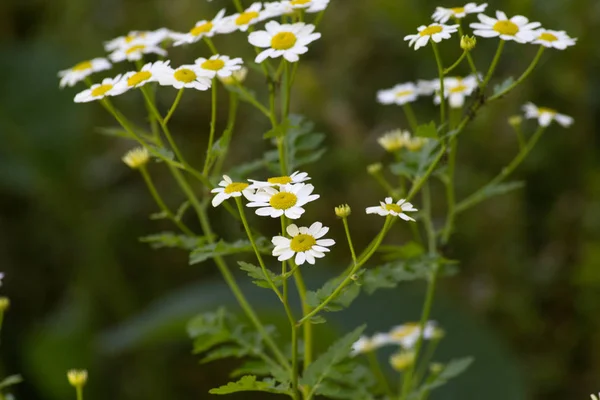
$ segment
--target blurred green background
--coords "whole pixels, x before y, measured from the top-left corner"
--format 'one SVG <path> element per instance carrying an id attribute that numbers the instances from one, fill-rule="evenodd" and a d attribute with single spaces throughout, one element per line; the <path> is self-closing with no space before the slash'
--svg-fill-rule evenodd
<path id="1" fill-rule="evenodd" d="M 103 56 L 102 42 L 132 30 L 164 27 L 186 32 L 196 21 L 212 16 L 222 6 L 233 10 L 230 0 L 99 0 L 1 0 L 0 9 L 0 270 L 7 273 L 1 291 L 13 302 L 3 326 L 0 373 L 21 373 L 26 381 L 15 389 L 18 400 L 63 399 L 73 396 L 64 375 L 68 368 L 87 367 L 91 376 L 87 399 L 177 399 L 208 398 L 207 390 L 224 382 L 235 361 L 199 366 L 184 332 L 185 321 L 197 312 L 233 302 L 211 263 L 189 267 L 186 253 L 172 250 L 153 251 L 137 237 L 172 229 L 168 221 L 152 221 L 147 217 L 157 210 L 138 174 L 124 166 L 119 159 L 133 144 L 97 132 L 95 128 L 116 126 L 98 104 L 75 105 L 71 99 L 82 87 L 59 90 L 56 73 L 84 59 Z M 443 282 L 434 315 L 448 330 L 448 345 L 442 349 L 442 358 L 476 354 L 478 361 L 443 399 L 585 399 L 600 389 L 600 151 L 597 132 L 600 81 L 596 29 L 600 24 L 600 2 L 581 0 L 508 0 L 491 2 L 489 9 L 525 15 L 551 29 L 565 30 L 580 42 L 566 51 L 547 51 L 537 71 L 524 85 L 492 107 L 484 110 L 464 133 L 459 152 L 458 197 L 462 198 L 489 180 L 517 151 L 516 139 L 505 120 L 529 100 L 574 116 L 576 123 L 569 131 L 554 125 L 512 179 L 526 180 L 528 186 L 480 205 L 461 216 L 446 255 L 460 261 L 461 273 Z M 331 211 L 340 202 L 349 202 L 356 212 L 351 221 L 360 248 L 378 231 L 380 220 L 359 211 L 384 195 L 366 173 L 365 165 L 386 158 L 375 139 L 388 129 L 406 126 L 400 108 L 377 105 L 375 91 L 401 82 L 435 77 L 436 69 L 430 49 L 410 50 L 402 38 L 427 21 L 436 6 L 459 6 L 426 0 L 333 0 L 319 29 L 324 35 L 302 60 L 292 105 L 293 111 L 308 116 L 327 137 L 328 154 L 307 169 L 323 199 L 311 206 L 307 215 L 332 227 L 332 235 L 340 244 L 328 259 L 309 271 L 311 288 L 348 262 L 341 227 Z M 359 299 L 348 312 L 334 316 L 338 329 L 347 330 L 367 321 L 369 333 L 418 317 L 422 294 L 418 283 L 397 291 Z M 189 158 L 202 162 L 210 112 L 208 93 L 186 94 L 171 126 Z M 269 147 L 261 138 L 269 125 L 246 104 L 242 104 L 228 167 L 253 159 Z M 501 62 L 498 78 L 520 74 L 535 54 L 535 47 L 510 43 Z M 253 55 L 242 33 L 214 39 L 221 53 L 248 58 Z M 150 169 L 170 205 L 175 208 L 183 199 L 159 164 Z M 116 100 L 121 109 L 139 123 L 145 123 L 141 95 L 130 93 Z M 210 54 L 202 43 L 170 51 L 174 65 Z M 480 40 L 474 56 L 482 71 L 489 65 L 497 40 Z M 261 310 L 272 316 L 278 306 L 265 292 L 249 290 Z M 241 232 L 224 213 L 214 212 L 214 222 L 222 232 Z M 427 98 L 414 105 L 422 122 L 435 117 L 435 110 Z M 224 90 L 220 91 L 219 127 L 224 128 L 227 115 Z M 445 62 L 450 63 L 458 53 L 455 40 L 444 45 Z M 176 92 L 164 88 L 159 94 L 163 109 L 169 105 Z M 251 75 L 248 83 L 262 94 L 262 79 Z M 434 188 L 440 197 L 436 215 L 444 215 L 442 189 Z M 277 225 L 261 219 L 263 230 L 277 231 Z M 323 333 L 322 347 L 334 333 Z M 500 394 L 512 387 L 514 395 Z"/>

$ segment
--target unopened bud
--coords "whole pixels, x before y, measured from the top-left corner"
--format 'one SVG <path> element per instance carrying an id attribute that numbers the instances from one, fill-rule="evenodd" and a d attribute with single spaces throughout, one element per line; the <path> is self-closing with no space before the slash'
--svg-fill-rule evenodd
<path id="1" fill-rule="evenodd" d="M 146 148 L 139 147 L 131 150 L 122 158 L 123 162 L 133 169 L 137 169 L 145 165 L 149 160 L 149 154 Z"/>
<path id="2" fill-rule="evenodd" d="M 367 168 L 368 173 L 372 175 L 379 173 L 382 169 L 383 167 L 381 163 L 373 163 L 375 164 L 370 164 Z"/>
<path id="3" fill-rule="evenodd" d="M 439 374 L 444 369 L 444 365 L 441 363 L 431 363 L 429 367 L 429 371 L 430 370 L 432 374 Z"/>
<path id="4" fill-rule="evenodd" d="M 339 218 L 344 218 L 348 217 L 351 213 L 351 209 L 349 205 L 347 204 L 342 204 L 342 205 L 335 207 L 335 212 L 336 216 L 341 217 Z"/>
<path id="5" fill-rule="evenodd" d="M 86 384 L 88 375 L 87 370 L 71 370 L 67 372 L 67 377 L 69 382 L 73 387 L 80 388 L 84 386 Z"/>
<path id="6" fill-rule="evenodd" d="M 0 312 L 3 312 L 7 310 L 10 306 L 10 299 L 6 297 L 2 296 L 4 297 L 0 297 Z"/>
<path id="7" fill-rule="evenodd" d="M 354 281 L 358 281 L 359 279 L 360 278 L 358 274 L 352 274 L 350 278 Z"/>
<path id="8" fill-rule="evenodd" d="M 393 354 L 390 358 L 389 361 L 393 369 L 399 372 L 406 370 L 409 367 L 414 364 L 415 360 L 415 353 L 412 351 L 408 351 L 406 352 L 402 352 Z"/>
<path id="9" fill-rule="evenodd" d="M 221 82 L 226 85 L 233 85 L 244 82 L 246 78 L 248 73 L 248 69 L 247 68 L 242 66 L 239 70 L 234 71 L 231 76 L 225 77 L 218 77 Z"/>
<path id="10" fill-rule="evenodd" d="M 476 43 L 477 41 L 475 36 L 468 37 L 470 36 L 464 35 L 463 35 L 461 39 L 460 46 L 464 51 L 471 51 L 474 47 L 475 49 Z"/>
<path id="11" fill-rule="evenodd" d="M 517 128 L 522 124 L 523 120 L 522 116 L 518 115 L 514 115 L 508 118 L 508 120 L 509 126 L 510 124 L 513 128 Z"/>

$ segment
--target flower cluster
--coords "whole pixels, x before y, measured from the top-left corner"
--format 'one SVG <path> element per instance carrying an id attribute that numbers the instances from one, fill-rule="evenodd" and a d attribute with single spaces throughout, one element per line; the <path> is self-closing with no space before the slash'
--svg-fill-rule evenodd
<path id="1" fill-rule="evenodd" d="M 390 131 L 386 133 L 378 139 L 378 143 L 387 151 L 392 153 L 402 149 L 406 149 L 410 151 L 418 151 L 428 142 L 428 138 L 416 137 L 411 136 L 410 132 L 405 130 L 397 129 L 396 130 Z"/>

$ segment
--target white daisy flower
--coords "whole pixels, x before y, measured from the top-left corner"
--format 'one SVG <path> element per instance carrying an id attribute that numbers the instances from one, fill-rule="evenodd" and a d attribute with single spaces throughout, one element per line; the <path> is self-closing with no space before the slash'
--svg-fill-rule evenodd
<path id="1" fill-rule="evenodd" d="M 305 54 L 308 50 L 307 45 L 321 37 L 321 33 L 313 33 L 315 26 L 311 24 L 300 23 L 290 24 L 280 24 L 275 21 L 270 21 L 265 26 L 266 31 L 258 31 L 252 32 L 249 36 L 249 43 L 257 47 L 267 48 L 256 57 L 255 62 L 260 63 L 269 57 L 276 58 L 283 56 L 288 62 L 298 62 L 300 54 Z"/>
<path id="2" fill-rule="evenodd" d="M 236 71 L 242 69 L 243 60 L 239 58 L 230 59 L 230 57 L 222 55 L 213 55 L 208 59 L 201 57 L 196 60 L 195 64 L 203 70 L 207 76 L 213 78 L 218 75 L 219 78 L 224 78 L 229 77 Z"/>
<path id="3" fill-rule="evenodd" d="M 365 336 L 361 336 L 352 346 L 351 356 L 355 356 L 359 354 L 362 354 L 374 351 L 388 344 L 389 344 L 389 334 L 378 333 L 371 337 Z"/>
<path id="4" fill-rule="evenodd" d="M 292 14 L 296 11 L 301 9 L 308 13 L 314 13 L 322 11 L 326 9 L 330 0 L 285 0 L 282 1 L 265 4 L 265 10 L 270 17 L 275 17 Z"/>
<path id="5" fill-rule="evenodd" d="M 132 61 L 136 61 L 142 59 L 144 54 L 157 54 L 161 56 L 167 56 L 167 51 L 155 45 L 146 44 L 141 42 L 133 42 L 130 46 L 116 49 L 116 50 L 108 56 L 114 62 L 120 62 L 125 60 Z"/>
<path id="6" fill-rule="evenodd" d="M 402 105 L 410 102 L 414 102 L 418 97 L 419 93 L 417 87 L 414 83 L 402 83 L 404 84 L 399 84 L 390 89 L 381 90 L 377 92 L 377 98 L 380 104 L 393 104 Z"/>
<path id="7" fill-rule="evenodd" d="M 148 63 L 143 66 L 141 70 L 128 72 L 125 74 L 123 76 L 119 83 L 118 82 L 119 87 L 123 86 L 126 91 L 131 89 L 140 87 L 150 82 L 155 82 L 159 79 L 154 71 L 160 70 L 162 68 L 168 68 L 170 61 L 158 61 L 154 63 Z"/>
<path id="8" fill-rule="evenodd" d="M 414 49 L 417 50 L 427 44 L 431 38 L 436 43 L 440 42 L 444 39 L 449 39 L 452 33 L 455 33 L 458 29 L 458 25 L 446 25 L 437 23 L 433 23 L 428 26 L 422 25 L 417 28 L 418 32 L 417 34 L 404 36 L 404 41 L 409 40 L 409 47 L 414 45 Z"/>
<path id="9" fill-rule="evenodd" d="M 200 40 L 204 37 L 213 37 L 219 30 L 222 26 L 226 9 L 221 9 L 211 21 L 205 20 L 197 22 L 195 26 L 187 33 L 172 33 L 171 36 L 174 41 L 174 46 L 178 46 L 180 45 L 194 43 Z"/>
<path id="10" fill-rule="evenodd" d="M 394 152 L 406 147 L 409 151 L 418 151 L 427 143 L 428 139 L 420 137 L 412 137 L 410 132 L 398 129 L 385 133 L 384 135 L 377 139 L 378 143 L 388 152 Z"/>
<path id="11" fill-rule="evenodd" d="M 418 80 L 416 85 L 418 94 L 420 95 L 427 96 L 432 95 L 437 91 L 435 90 L 439 90 L 439 79 L 434 79 L 432 80 Z"/>
<path id="12" fill-rule="evenodd" d="M 252 201 L 246 205 L 249 207 L 258 207 L 256 214 L 262 216 L 269 216 L 273 218 L 278 218 L 283 215 L 291 219 L 297 219 L 306 211 L 301 207 L 306 204 L 319 198 L 320 196 L 312 193 L 314 189 L 314 185 L 301 183 L 293 185 L 285 185 L 281 186 L 277 189 L 272 187 L 264 187 L 248 199 Z"/>
<path id="13" fill-rule="evenodd" d="M 400 200 L 394 204 L 391 197 L 386 197 L 384 202 L 380 202 L 380 206 L 370 207 L 366 208 L 366 214 L 377 214 L 381 216 L 386 216 L 390 215 L 399 217 L 406 221 L 415 221 L 414 219 L 405 214 L 405 212 L 414 212 L 419 211 L 414 208 L 412 204 L 403 199 Z"/>
<path id="14" fill-rule="evenodd" d="M 258 181 L 249 179 L 250 182 L 252 182 L 253 187 L 258 188 L 280 186 L 290 184 L 296 184 L 301 183 L 307 181 L 311 179 L 306 172 L 295 171 L 295 172 L 288 176 L 281 176 L 268 178 L 266 182 L 264 181 Z"/>
<path id="15" fill-rule="evenodd" d="M 542 25 L 538 22 L 534 22 L 530 23 L 526 17 L 518 15 L 509 19 L 505 13 L 501 11 L 496 11 L 496 18 L 492 18 L 483 14 L 478 14 L 479 23 L 471 23 L 470 27 L 474 29 L 474 34 L 478 36 L 487 38 L 494 37 L 499 37 L 504 40 L 513 40 L 519 43 L 527 43 L 533 41 L 536 37 L 535 29 Z"/>
<path id="16" fill-rule="evenodd" d="M 391 329 L 387 336 L 388 343 L 397 344 L 406 349 L 412 349 L 416 344 L 421 334 L 420 323 L 408 323 L 394 327 Z M 428 321 L 425 325 L 423 336 L 424 339 L 433 339 L 438 331 L 435 321 Z"/>
<path id="17" fill-rule="evenodd" d="M 449 104 L 451 108 L 462 108 L 465 102 L 465 98 L 471 95 L 478 86 L 477 76 L 471 75 L 465 78 L 457 77 L 452 77 L 444 78 L 444 97 L 448 99 Z M 440 96 L 438 92 L 434 99 L 435 104 L 440 104 Z M 439 90 L 439 80 L 436 88 Z"/>
<path id="18" fill-rule="evenodd" d="M 543 29 L 539 29 L 535 31 L 536 37 L 532 44 L 539 44 L 549 48 L 553 48 L 563 50 L 567 48 L 576 44 L 577 39 L 569 37 L 565 31 L 558 31 Z"/>
<path id="19" fill-rule="evenodd" d="M 172 33 L 169 29 L 161 28 L 154 31 L 131 31 L 125 36 L 121 36 L 104 43 L 104 47 L 107 52 L 111 52 L 120 48 L 128 48 L 133 42 L 145 44 L 151 46 L 155 46 L 168 39 Z"/>
<path id="20" fill-rule="evenodd" d="M 213 189 L 210 193 L 217 193 L 213 199 L 212 202 L 213 207 L 217 207 L 224 201 L 232 197 L 240 197 L 243 195 L 247 198 L 253 194 L 253 190 L 247 182 L 233 182 L 229 176 L 223 174 L 223 180 L 219 183 L 219 187 Z"/>
<path id="21" fill-rule="evenodd" d="M 315 258 L 323 258 L 326 252 L 330 251 L 327 247 L 334 245 L 335 241 L 331 239 L 320 239 L 329 231 L 329 227 L 324 227 L 321 222 L 315 222 L 309 227 L 299 227 L 295 224 L 291 224 L 285 229 L 291 238 L 287 238 L 283 236 L 277 236 L 273 237 L 272 242 L 275 246 L 271 255 L 278 257 L 278 261 L 283 261 L 288 260 L 295 256 L 295 260 L 296 265 L 301 265 L 307 262 L 313 265 L 315 264 Z"/>
<path id="22" fill-rule="evenodd" d="M 96 72 L 110 69 L 112 65 L 106 58 L 96 58 L 91 60 L 81 62 L 69 69 L 63 70 L 58 73 L 58 75 L 61 79 L 59 84 L 60 88 L 67 86 L 73 86 L 87 77 Z"/>
<path id="23" fill-rule="evenodd" d="M 248 8 L 241 13 L 237 13 L 224 18 L 218 29 L 218 33 L 230 33 L 239 30 L 243 32 L 246 32 L 250 26 L 262 21 L 271 17 L 270 14 L 263 10 L 263 4 L 259 2 L 255 2 Z"/>
<path id="24" fill-rule="evenodd" d="M 450 8 L 436 7 L 436 9 L 432 16 L 433 20 L 440 23 L 446 23 L 450 18 L 460 19 L 464 18 L 468 14 L 476 13 L 480 13 L 484 12 L 488 4 L 486 3 L 479 5 L 471 2 L 461 7 Z"/>
<path id="25" fill-rule="evenodd" d="M 177 89 L 188 88 L 192 88 L 197 90 L 204 91 L 210 88 L 212 84 L 212 77 L 205 71 L 196 65 L 183 65 L 175 69 L 172 68 L 167 65 L 163 65 L 159 68 L 155 68 L 154 73 L 160 85 L 165 86 L 172 86 Z"/>
<path id="26" fill-rule="evenodd" d="M 113 78 L 105 78 L 101 83 L 92 85 L 90 88 L 83 91 L 77 94 L 74 99 L 75 103 L 89 102 L 101 99 L 107 96 L 115 96 L 121 94 L 127 90 L 121 85 L 118 84 L 121 79 L 121 74 Z"/>
<path id="27" fill-rule="evenodd" d="M 570 127 L 574 121 L 572 117 L 559 113 L 553 109 L 542 107 L 538 107 L 530 102 L 522 106 L 525 113 L 525 117 L 529 119 L 538 119 L 539 126 L 545 127 L 549 126 L 552 121 L 555 121 L 564 127 Z"/>

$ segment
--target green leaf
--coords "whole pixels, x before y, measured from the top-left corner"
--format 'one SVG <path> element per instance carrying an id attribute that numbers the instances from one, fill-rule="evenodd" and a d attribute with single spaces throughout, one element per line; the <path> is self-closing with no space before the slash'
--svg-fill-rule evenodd
<path id="1" fill-rule="evenodd" d="M 193 237 L 185 235 L 173 233 L 174 232 L 162 232 L 160 233 L 141 237 L 139 240 L 144 243 L 149 243 L 153 249 L 168 248 L 178 248 L 186 250 L 191 250 L 203 245 L 207 242 L 207 237 Z"/>
<path id="2" fill-rule="evenodd" d="M 432 121 L 427 124 L 425 124 L 418 126 L 416 130 L 414 135 L 417 137 L 432 138 L 437 138 L 438 134 L 437 135 L 437 130 L 435 122 Z"/>
<path id="3" fill-rule="evenodd" d="M 287 119 L 280 124 L 275 127 L 264 134 L 263 137 L 265 139 L 276 138 L 280 138 L 285 137 L 287 133 L 290 128 L 290 121 L 291 120 Z"/>
<path id="4" fill-rule="evenodd" d="M 16 385 L 24 381 L 20 375 L 12 375 L 5 378 L 1 381 L 0 382 L 0 390 L 4 389 L 8 387 Z"/>
<path id="5" fill-rule="evenodd" d="M 242 358 L 251 355 L 250 349 L 246 348 L 241 348 L 237 346 L 223 346 L 210 351 L 205 357 L 201 359 L 200 363 L 207 363 L 221 359 L 233 357 L 238 358 Z"/>
<path id="6" fill-rule="evenodd" d="M 508 193 L 515 190 L 523 188 L 525 185 L 525 183 L 521 181 L 514 181 L 512 182 L 502 183 L 485 187 L 482 192 L 482 199 L 485 199 Z"/>
<path id="7" fill-rule="evenodd" d="M 360 287 L 353 282 L 351 282 L 332 300 L 325 306 L 324 310 L 332 312 L 339 311 L 350 306 L 350 305 L 360 293 Z M 307 291 L 307 304 L 313 308 L 318 306 L 331 296 L 343 280 L 346 277 L 336 277 L 326 282 L 324 286 L 316 291 Z"/>
<path id="8" fill-rule="evenodd" d="M 400 282 L 426 278 L 431 270 L 431 265 L 424 263 L 411 263 L 407 261 L 397 261 L 367 270 L 364 274 L 362 280 L 362 287 L 369 295 L 380 289 L 386 289 L 395 288 Z"/>
<path id="9" fill-rule="evenodd" d="M 376 381 L 371 372 L 367 367 L 353 361 L 346 362 L 336 365 L 327 378 L 320 384 L 315 392 L 318 395 L 333 399 L 364 400 L 368 400 L 375 399 L 373 392 L 373 387 Z"/>
<path id="10" fill-rule="evenodd" d="M 226 385 L 213 389 L 208 392 L 211 394 L 220 394 L 220 395 L 246 391 L 259 391 L 280 394 L 287 394 L 288 391 L 273 385 L 273 383 L 265 381 L 256 381 L 257 377 L 253 375 L 246 375 L 236 382 L 230 382 Z"/>
<path id="11" fill-rule="evenodd" d="M 133 140 L 138 140 L 133 136 L 131 135 L 121 127 L 98 127 L 94 130 L 99 133 L 104 135 L 122 138 Z M 149 142 L 154 142 L 154 138 L 150 133 L 139 128 L 134 128 L 134 132 L 139 136 Z"/>
<path id="12" fill-rule="evenodd" d="M 328 350 L 322 354 L 312 363 L 308 367 L 301 378 L 301 384 L 312 388 L 312 393 L 314 394 L 322 381 L 333 373 L 334 366 L 348 357 L 350 353 L 352 346 L 358 339 L 364 330 L 366 325 L 362 325 L 346 335 L 330 346 Z"/>
<path id="13" fill-rule="evenodd" d="M 423 385 L 419 388 L 417 397 L 422 394 L 444 385 L 450 380 L 465 372 L 474 360 L 471 356 L 459 359 L 450 361 L 440 373 L 430 376 Z"/>
<path id="14" fill-rule="evenodd" d="M 245 375 L 268 376 L 270 375 L 270 366 L 261 360 L 247 360 L 239 367 L 230 373 L 230 378 L 236 378 Z"/>
<path id="15" fill-rule="evenodd" d="M 203 262 L 217 256 L 223 256 L 254 251 L 254 250 L 251 244 L 248 240 L 240 240 L 233 243 L 228 243 L 221 240 L 216 243 L 203 245 L 196 248 L 191 252 L 190 257 L 189 264 L 192 265 Z M 268 242 L 265 238 L 258 238 L 256 242 L 258 247 L 264 252 Z"/>
<path id="16" fill-rule="evenodd" d="M 262 268 L 246 262 L 238 261 L 240 268 L 244 271 L 246 271 L 251 278 L 255 280 L 251 281 L 258 286 L 264 288 L 271 288 L 271 287 L 262 269 Z M 282 286 L 283 282 L 283 278 L 280 276 L 267 269 L 268 276 L 273 284 L 277 287 Z"/>
<path id="17" fill-rule="evenodd" d="M 221 308 L 215 312 L 210 312 L 199 315 L 190 321 L 187 328 L 189 336 L 194 340 L 194 354 L 198 354 L 204 352 L 213 347 L 230 341 L 231 337 L 231 332 L 226 324 L 228 316 L 225 308 Z"/>
<path id="18" fill-rule="evenodd" d="M 152 145 L 149 146 L 154 149 L 154 151 L 162 156 L 162 158 L 154 155 L 151 151 L 150 156 L 154 158 L 159 162 L 165 161 L 163 160 L 165 159 L 170 160 L 174 160 L 174 153 L 170 150 L 163 147 Z"/>
<path id="19" fill-rule="evenodd" d="M 493 95 L 497 95 L 503 92 L 509 88 L 515 81 L 513 77 L 509 77 L 500 84 L 494 86 Z"/>
<path id="20" fill-rule="evenodd" d="M 378 251 L 384 253 L 383 257 L 387 260 L 400 259 L 409 259 L 416 258 L 420 256 L 424 255 L 425 251 L 424 247 L 420 244 L 414 241 L 410 241 L 405 244 L 400 246 L 386 245 L 381 245 Z"/>

